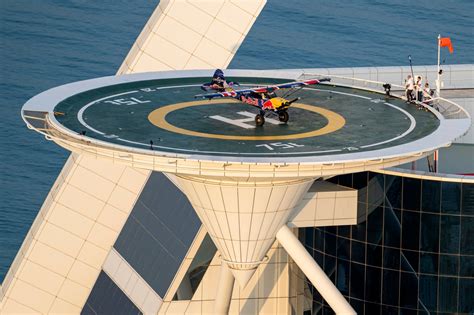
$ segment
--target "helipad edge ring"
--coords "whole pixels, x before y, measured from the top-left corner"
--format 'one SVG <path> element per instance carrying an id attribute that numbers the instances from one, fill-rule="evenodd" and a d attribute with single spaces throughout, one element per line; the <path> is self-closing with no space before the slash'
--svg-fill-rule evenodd
<path id="1" fill-rule="evenodd" d="M 227 140 L 245 140 L 249 141 L 270 140 L 289 140 L 306 138 L 319 136 L 337 131 L 345 125 L 345 119 L 339 114 L 323 108 L 300 103 L 293 104 L 292 107 L 303 109 L 319 114 L 326 118 L 329 122 L 322 128 L 307 132 L 287 135 L 265 136 L 247 136 L 227 135 L 207 133 L 189 130 L 175 126 L 166 121 L 166 115 L 174 111 L 185 108 L 195 106 L 200 106 L 204 105 L 229 103 L 229 100 L 221 100 L 211 101 L 206 100 L 202 101 L 196 101 L 177 103 L 161 107 L 151 112 L 148 116 L 148 120 L 154 125 L 162 129 L 175 133 L 191 136 Z"/>

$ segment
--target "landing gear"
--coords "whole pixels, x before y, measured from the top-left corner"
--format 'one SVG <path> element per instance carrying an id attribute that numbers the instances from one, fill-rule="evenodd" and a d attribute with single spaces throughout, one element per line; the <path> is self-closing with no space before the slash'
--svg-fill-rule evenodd
<path id="1" fill-rule="evenodd" d="M 265 122 L 265 120 L 264 115 L 260 114 L 257 114 L 255 117 L 255 122 L 257 126 L 262 126 Z"/>
<path id="2" fill-rule="evenodd" d="M 278 113 L 279 120 L 280 122 L 284 122 L 284 123 L 288 122 L 289 118 L 289 115 L 287 111 L 282 111 Z"/>

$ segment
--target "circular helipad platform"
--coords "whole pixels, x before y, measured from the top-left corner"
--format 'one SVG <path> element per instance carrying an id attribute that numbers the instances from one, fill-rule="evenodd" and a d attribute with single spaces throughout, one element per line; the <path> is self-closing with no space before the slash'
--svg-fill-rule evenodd
<path id="1" fill-rule="evenodd" d="M 381 94 L 360 90 L 329 85 L 316 85 L 296 91 L 290 96 L 302 98 L 289 109 L 290 121 L 282 124 L 275 115 L 267 117 L 265 125 L 260 127 L 255 125 L 254 118 L 258 110 L 251 106 L 230 99 L 208 100 L 196 99 L 194 95 L 202 93 L 199 87 L 202 83 L 209 81 L 209 76 L 196 78 L 149 80 L 108 86 L 83 92 L 69 97 L 56 105 L 53 111 L 65 114 L 56 116 L 57 121 L 67 128 L 77 133 L 86 132 L 86 136 L 100 140 L 129 146 L 176 153 L 206 154 L 232 156 L 299 156 L 340 154 L 346 152 L 374 150 L 411 142 L 432 133 L 439 126 L 439 121 L 432 113 L 419 110 L 414 106 L 395 98 L 386 98 Z M 287 82 L 289 80 L 266 78 L 241 78 L 235 78 L 244 86 L 259 86 Z"/>
<path id="2" fill-rule="evenodd" d="M 322 174 L 326 168 L 336 168 L 341 172 L 396 165 L 419 158 L 442 146 L 446 146 L 469 129 L 470 119 L 446 119 L 434 109 L 422 110 L 395 97 L 388 97 L 384 94 L 360 88 L 330 84 L 309 85 L 286 96 L 284 90 L 277 90 L 277 94 L 288 99 L 301 98 L 287 109 L 290 117 L 288 123 L 281 123 L 276 116 L 268 116 L 263 126 L 256 126 L 254 119 L 258 109 L 228 98 L 209 100 L 194 97 L 202 92 L 200 85 L 210 80 L 213 70 L 193 70 L 147 73 L 106 77 L 67 84 L 44 92 L 30 99 L 22 108 L 22 116 L 29 127 L 37 130 L 67 149 L 120 160 L 125 163 L 163 171 L 213 174 L 217 171 L 228 174 L 232 166 L 236 176 L 252 175 L 254 165 L 263 176 L 299 176 L 305 174 Z M 301 70 L 226 70 L 227 79 L 240 82 L 242 88 L 256 87 L 295 81 L 306 74 Z M 277 168 L 286 166 L 285 170 Z"/>

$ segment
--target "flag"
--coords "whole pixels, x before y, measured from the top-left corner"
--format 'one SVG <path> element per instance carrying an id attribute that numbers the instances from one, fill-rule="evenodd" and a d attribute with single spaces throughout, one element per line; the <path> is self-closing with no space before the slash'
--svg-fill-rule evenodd
<path id="1" fill-rule="evenodd" d="M 449 52 L 452 54 L 454 50 L 452 44 L 452 43 L 449 37 L 443 37 L 445 38 L 440 38 L 440 39 L 439 43 L 440 47 L 447 47 L 449 48 Z"/>

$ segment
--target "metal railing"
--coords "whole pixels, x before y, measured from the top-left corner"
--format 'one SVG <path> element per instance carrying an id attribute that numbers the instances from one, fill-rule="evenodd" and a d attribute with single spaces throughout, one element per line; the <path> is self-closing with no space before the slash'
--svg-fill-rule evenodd
<path id="1" fill-rule="evenodd" d="M 332 84 L 338 86 L 357 88 L 379 93 L 387 94 L 387 92 L 393 97 L 397 97 L 406 101 L 405 92 L 405 86 L 385 82 L 377 81 L 334 75 L 329 75 L 313 73 L 306 73 L 304 72 L 299 79 L 306 80 L 308 79 L 331 78 L 331 82 L 322 84 Z M 417 106 L 425 108 L 432 111 L 435 109 L 446 119 L 461 119 L 470 118 L 469 113 L 459 105 L 449 100 L 439 97 L 437 98 L 433 98 L 425 102 L 413 101 L 412 103 Z"/>

